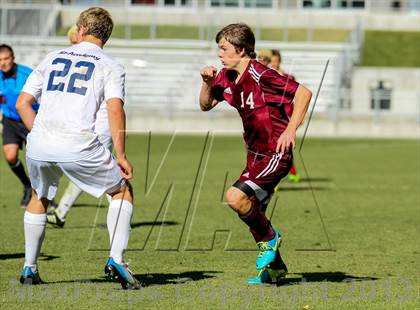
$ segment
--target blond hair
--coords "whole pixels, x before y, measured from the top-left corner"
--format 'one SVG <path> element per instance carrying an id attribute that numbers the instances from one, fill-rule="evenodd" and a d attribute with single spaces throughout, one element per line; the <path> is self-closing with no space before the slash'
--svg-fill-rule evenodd
<path id="1" fill-rule="evenodd" d="M 78 29 L 77 25 L 74 25 L 68 30 L 67 35 L 67 36 L 71 44 L 77 44 L 79 42 L 78 37 Z"/>
<path id="2" fill-rule="evenodd" d="M 113 22 L 110 13 L 106 10 L 102 8 L 98 7 L 93 7 L 81 12 L 76 24 L 79 30 L 81 26 L 86 29 L 83 35 L 91 35 L 101 40 L 104 45 L 111 35 L 113 27 Z"/>
<path id="3" fill-rule="evenodd" d="M 258 52 L 258 58 L 268 63 L 271 61 L 272 53 L 271 51 L 266 49 L 263 49 Z"/>

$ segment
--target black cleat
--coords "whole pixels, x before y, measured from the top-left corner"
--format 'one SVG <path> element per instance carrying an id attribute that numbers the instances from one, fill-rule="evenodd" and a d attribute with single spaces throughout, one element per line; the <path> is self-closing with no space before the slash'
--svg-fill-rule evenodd
<path id="1" fill-rule="evenodd" d="M 55 209 L 53 210 L 48 212 L 47 215 L 47 222 L 50 224 L 54 225 L 54 226 L 59 228 L 63 228 L 65 224 L 65 220 L 62 220 L 57 214 Z"/>

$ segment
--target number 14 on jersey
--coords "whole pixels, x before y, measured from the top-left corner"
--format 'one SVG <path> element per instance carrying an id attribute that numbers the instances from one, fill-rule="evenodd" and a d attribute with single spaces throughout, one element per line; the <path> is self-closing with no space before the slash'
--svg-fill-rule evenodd
<path id="1" fill-rule="evenodd" d="M 250 109 L 254 109 L 254 105 L 253 94 L 251 91 L 248 96 L 248 97 L 245 102 L 244 99 L 244 92 L 241 92 L 241 108 L 245 108 L 245 104 L 246 105 L 250 106 Z"/>

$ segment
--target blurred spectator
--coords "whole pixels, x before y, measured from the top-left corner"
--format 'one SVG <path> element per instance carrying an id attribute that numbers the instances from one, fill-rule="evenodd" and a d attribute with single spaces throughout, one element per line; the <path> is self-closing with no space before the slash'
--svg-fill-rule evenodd
<path id="1" fill-rule="evenodd" d="M 272 55 L 271 51 L 266 49 L 263 49 L 258 52 L 258 62 L 259 62 L 264 65 L 267 66 L 270 64 Z"/>

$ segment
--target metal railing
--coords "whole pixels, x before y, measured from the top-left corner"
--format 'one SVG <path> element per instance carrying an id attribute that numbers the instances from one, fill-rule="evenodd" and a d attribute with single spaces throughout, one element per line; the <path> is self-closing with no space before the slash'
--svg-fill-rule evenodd
<path id="1" fill-rule="evenodd" d="M 133 7 L 140 6 L 147 7 L 172 8 L 177 9 L 181 8 L 204 9 L 230 8 L 249 9 L 269 9 L 282 10 L 286 9 L 305 10 L 329 10 L 352 11 L 356 10 L 373 12 L 378 11 L 383 11 L 416 12 L 420 12 L 420 0 L 64 0 L 60 1 L 56 0 L 0 0 L 0 5 L 12 5 L 16 6 L 23 5 L 29 6 L 38 5 L 51 5 L 62 4 L 67 6 L 71 5 L 82 6 L 101 5 L 106 6 Z"/>

